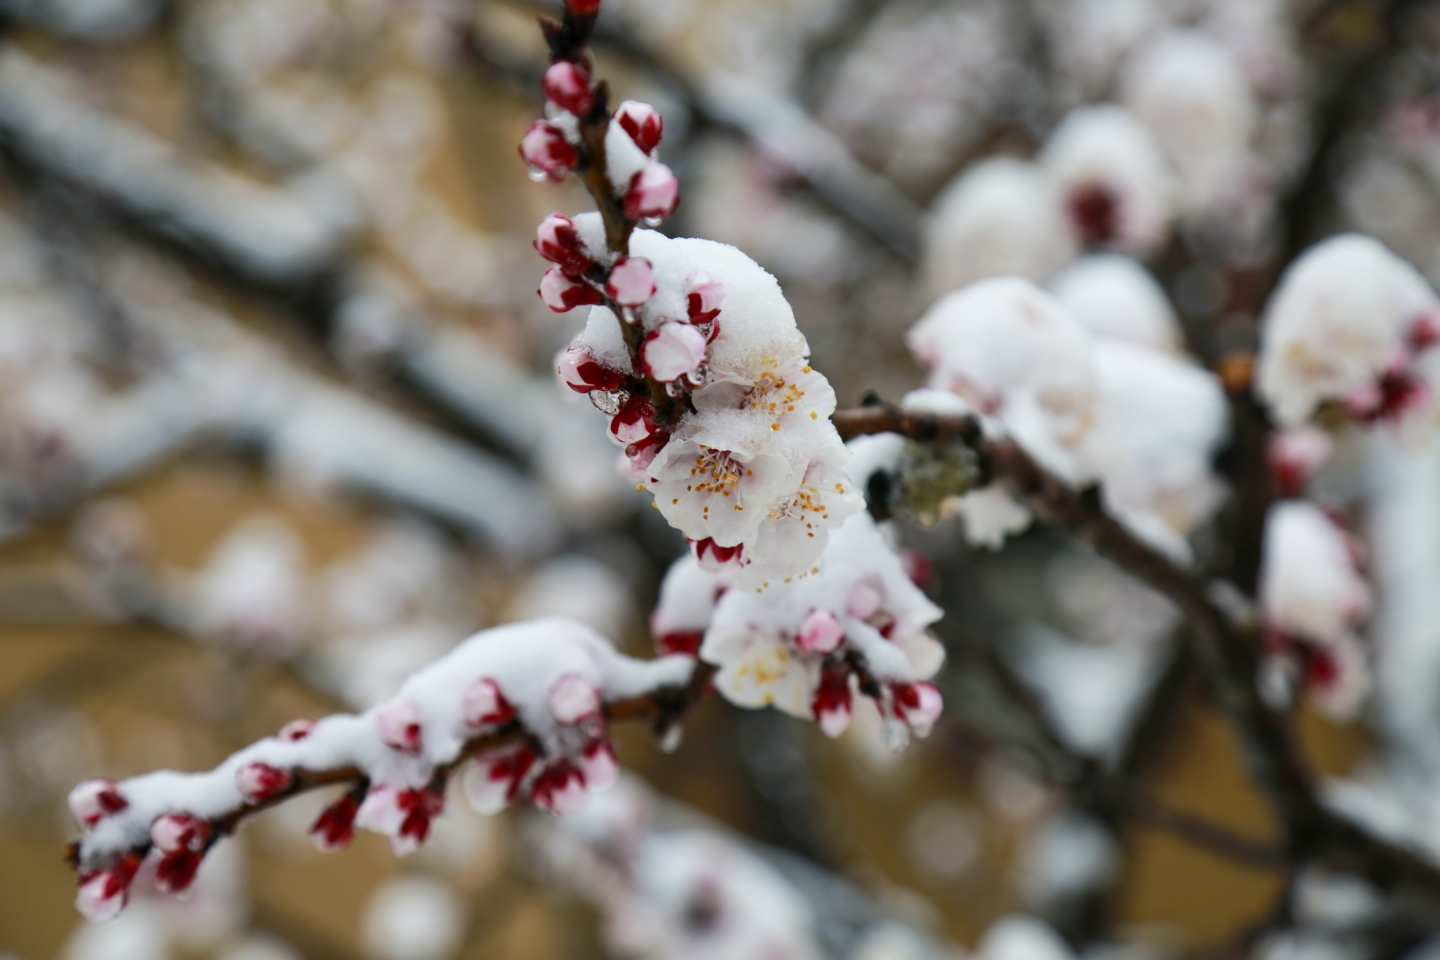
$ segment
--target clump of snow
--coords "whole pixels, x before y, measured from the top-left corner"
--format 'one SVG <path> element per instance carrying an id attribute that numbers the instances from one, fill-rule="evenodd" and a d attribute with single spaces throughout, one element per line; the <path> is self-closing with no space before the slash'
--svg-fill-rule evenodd
<path id="1" fill-rule="evenodd" d="M 1436 354 L 1432 348 L 1440 334 L 1440 300 L 1421 274 L 1375 239 L 1347 233 L 1311 247 L 1288 268 L 1265 311 L 1256 388 L 1283 426 L 1297 426 L 1312 416 L 1323 403 L 1337 403 L 1360 419 L 1397 418 L 1433 408 Z"/>
<path id="2" fill-rule="evenodd" d="M 362 939 L 365 955 L 372 960 L 446 960 L 454 954 L 463 934 L 464 911 L 455 891 L 449 886 L 436 880 L 418 876 L 401 876 L 385 883 L 373 893 L 366 907 L 362 923 Z"/>
<path id="3" fill-rule="evenodd" d="M 1183 336 L 1177 316 L 1159 283 L 1134 259 L 1118 254 L 1093 254 L 1077 260 L 1049 279 L 1046 286 L 1091 332 L 1101 337 L 1134 343 L 1162 351 L 1178 353 L 1182 348 Z"/>
<path id="4" fill-rule="evenodd" d="M 196 628 L 227 643 L 282 656 L 292 648 L 304 626 L 303 547 L 293 531 L 277 518 L 257 515 L 229 533 L 215 549 L 206 567 L 191 581 L 189 592 Z"/>
<path id="5" fill-rule="evenodd" d="M 1010 157 L 993 157 L 969 166 L 938 194 L 926 219 L 922 235 L 921 271 L 928 295 L 935 298 L 984 278 L 1013 275 L 1040 281 L 1074 257 L 1076 250 L 1062 210 L 1059 192 L 1047 172 L 1034 163 Z"/>

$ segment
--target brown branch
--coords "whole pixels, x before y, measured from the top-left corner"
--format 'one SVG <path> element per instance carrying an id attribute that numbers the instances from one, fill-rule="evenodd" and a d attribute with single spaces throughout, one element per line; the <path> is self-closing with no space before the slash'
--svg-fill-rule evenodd
<path id="1" fill-rule="evenodd" d="M 1236 624 L 1209 596 L 1205 583 L 1140 541 L 1104 511 L 1097 487 L 1076 490 L 1048 473 L 1011 440 L 985 440 L 974 417 L 915 413 L 877 402 L 857 410 L 838 410 L 832 419 L 843 438 L 891 431 L 922 442 L 964 442 L 989 466 L 986 472 L 1048 525 L 1086 544 L 1175 603 L 1186 619 L 1199 663 L 1214 682 L 1221 705 L 1239 732 L 1252 773 L 1268 793 L 1283 825 L 1286 862 L 1296 865 L 1313 859 L 1359 874 L 1382 888 L 1409 886 L 1440 901 L 1440 869 L 1413 852 L 1382 839 L 1321 806 L 1287 718 L 1262 702 L 1256 681 L 1262 648 L 1254 624 Z"/>

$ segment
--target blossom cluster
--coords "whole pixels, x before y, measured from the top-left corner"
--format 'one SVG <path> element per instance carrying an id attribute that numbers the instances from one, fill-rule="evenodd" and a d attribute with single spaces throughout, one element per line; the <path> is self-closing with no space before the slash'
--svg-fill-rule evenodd
<path id="1" fill-rule="evenodd" d="M 910 578 L 901 557 L 867 513 L 853 515 L 831 536 L 818 574 L 758 592 L 730 588 L 723 576 L 706 572 L 694 557 L 683 557 L 668 572 L 650 625 L 660 650 L 693 652 L 718 668 L 713 684 L 729 701 L 748 708 L 771 705 L 794 716 L 816 720 L 829 736 L 839 736 L 849 724 L 857 691 L 873 699 L 884 720 L 887 740 L 894 749 L 905 745 L 911 732 L 925 737 L 941 711 L 941 693 L 927 680 L 939 670 L 945 650 L 926 630 L 943 615 Z"/>
<path id="2" fill-rule="evenodd" d="M 1106 509 L 1148 542 L 1179 560 L 1189 556 L 1185 537 L 1217 509 L 1224 492 L 1209 463 L 1228 433 L 1225 401 L 1218 378 L 1173 353 L 1173 338 L 1163 312 L 1154 311 L 1155 294 L 1122 267 L 1111 274 L 1101 291 L 1134 285 L 1137 319 L 1120 328 L 1089 329 L 1081 316 L 1104 316 L 1100 310 L 1078 313 L 1026 280 L 1012 277 L 983 280 L 940 299 L 913 327 L 907 339 L 918 363 L 930 370 L 930 390 L 950 393 L 947 412 L 974 412 L 990 432 L 1009 435 L 1050 472 L 1073 485 L 1100 482 Z M 966 495 L 957 506 L 972 541 L 997 545 L 1007 534 L 1028 525 L 1028 515 L 992 486 Z M 942 402 L 932 395 L 912 397 L 910 404 Z"/>
<path id="3" fill-rule="evenodd" d="M 208 848 L 225 832 L 227 819 L 322 782 L 347 783 L 346 790 L 321 813 L 309 831 L 322 851 L 348 845 L 358 827 L 386 835 L 399 856 L 414 851 L 429 838 L 432 820 L 443 812 L 446 779 L 454 767 L 469 803 L 479 812 L 494 813 L 519 796 L 556 814 L 575 810 L 589 791 L 610 785 L 618 773 L 605 715 L 606 703 L 686 684 L 694 664 L 688 657 L 669 657 L 643 663 L 618 654 L 607 640 L 576 621 L 548 618 L 480 632 L 405 682 L 391 698 L 364 713 L 291 722 L 279 733 L 233 755 L 213 771 L 190 774 L 162 771 L 120 782 L 93 779 L 76 787 L 70 797 L 70 811 L 84 832 L 77 851 L 80 879 L 77 907 L 92 920 L 113 916 L 123 907 L 132 880 L 148 861 L 160 890 L 179 893 L 189 887 Z M 477 750 L 470 745 L 484 741 L 494 744 Z"/>
<path id="4" fill-rule="evenodd" d="M 1278 682 L 1299 683 L 1322 711 L 1338 719 L 1353 719 L 1369 689 L 1370 669 L 1356 628 L 1370 610 L 1371 592 L 1359 569 L 1364 550 L 1358 539 L 1345 529 L 1340 520 L 1309 501 L 1284 500 L 1272 507 L 1266 521 L 1263 560 L 1259 587 L 1271 686 L 1284 693 Z"/>

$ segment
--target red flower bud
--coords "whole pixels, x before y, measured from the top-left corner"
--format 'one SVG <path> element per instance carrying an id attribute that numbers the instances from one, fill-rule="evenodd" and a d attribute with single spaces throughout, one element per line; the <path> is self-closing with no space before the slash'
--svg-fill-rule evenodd
<path id="1" fill-rule="evenodd" d="M 237 788 L 247 802 L 253 804 L 260 803 L 287 788 L 291 784 L 292 776 L 288 770 L 277 768 L 264 763 L 255 762 L 246 765 L 237 770 L 235 778 Z"/>
<path id="2" fill-rule="evenodd" d="M 580 239 L 573 222 L 568 218 L 558 214 L 551 214 L 537 227 L 537 238 L 534 242 L 534 248 L 544 258 L 558 265 L 567 276 L 577 278 L 589 268 L 593 262 Z"/>
<path id="3" fill-rule="evenodd" d="M 538 121 L 526 132 L 518 151 L 529 167 L 533 179 L 549 179 L 555 182 L 563 181 L 567 173 L 578 164 L 578 156 L 573 146 L 568 142 L 560 129 L 544 121 Z"/>
<path id="4" fill-rule="evenodd" d="M 578 306 L 602 303 L 603 298 L 599 291 L 585 283 L 568 277 L 559 268 L 552 268 L 545 273 L 537 292 L 543 301 L 553 312 L 566 312 Z"/>
<path id="5" fill-rule="evenodd" d="M 650 163 L 631 178 L 624 200 L 624 214 L 632 220 L 655 221 L 668 217 L 673 211 L 678 202 L 678 183 L 672 171 L 664 164 Z"/>
<path id="6" fill-rule="evenodd" d="M 594 390 L 613 392 L 620 387 L 623 377 L 620 372 L 604 366 L 598 362 L 587 352 L 572 347 L 563 353 L 560 358 L 557 371 L 568 386 L 577 393 L 587 394 Z"/>
<path id="7" fill-rule="evenodd" d="M 551 65 L 543 75 L 542 86 L 546 99 L 572 114 L 582 116 L 588 112 L 595 102 L 588 75 L 574 62 L 561 60 Z"/>
<path id="8" fill-rule="evenodd" d="M 343 848 L 349 844 L 353 838 L 355 830 L 355 820 L 360 804 L 353 795 L 348 793 L 323 810 L 309 830 L 311 836 L 318 849 L 324 852 L 332 852 Z"/>
<path id="9" fill-rule="evenodd" d="M 653 153 L 661 141 L 663 130 L 663 118 L 650 104 L 636 101 L 625 101 L 618 108 L 614 118 L 642 152 L 648 155 Z"/>

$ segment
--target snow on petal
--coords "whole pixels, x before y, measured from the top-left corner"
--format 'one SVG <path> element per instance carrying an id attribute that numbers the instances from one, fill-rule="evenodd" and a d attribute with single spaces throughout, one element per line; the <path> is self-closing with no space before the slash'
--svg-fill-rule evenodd
<path id="1" fill-rule="evenodd" d="M 1183 338 L 1178 318 L 1159 283 L 1136 261 L 1121 254 L 1102 254 L 1087 255 L 1066 267 L 1047 282 L 1048 289 L 1096 336 L 1132 342 L 1167 352 L 1180 352 Z"/>
<path id="2" fill-rule="evenodd" d="M 1259 596 L 1266 624 L 1272 629 L 1321 645 L 1338 644 L 1352 636 L 1357 623 L 1368 613 L 1372 592 L 1356 568 L 1356 542 L 1321 509 L 1309 501 L 1291 500 L 1273 505 L 1266 521 Z"/>

